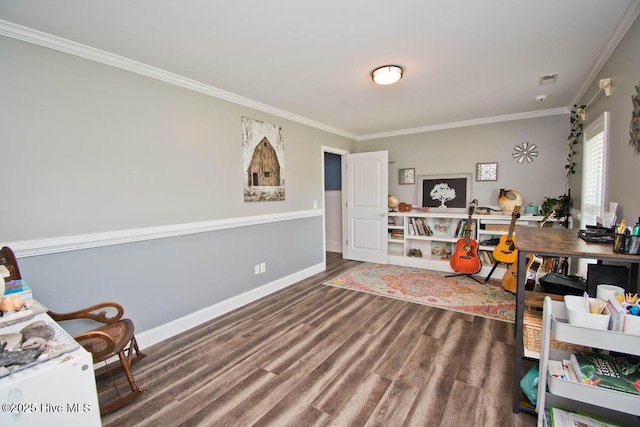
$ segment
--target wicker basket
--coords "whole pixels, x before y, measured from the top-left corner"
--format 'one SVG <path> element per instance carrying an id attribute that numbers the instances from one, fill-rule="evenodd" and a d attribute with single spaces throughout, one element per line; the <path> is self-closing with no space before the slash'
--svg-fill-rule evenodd
<path id="1" fill-rule="evenodd" d="M 542 338 L 542 311 L 538 310 L 524 310 L 523 319 L 523 337 L 524 347 L 531 352 L 540 353 Z M 562 350 L 569 351 L 578 350 L 576 351 L 586 352 L 590 351 L 590 348 L 560 341 L 556 341 L 551 335 L 550 347 Z"/>

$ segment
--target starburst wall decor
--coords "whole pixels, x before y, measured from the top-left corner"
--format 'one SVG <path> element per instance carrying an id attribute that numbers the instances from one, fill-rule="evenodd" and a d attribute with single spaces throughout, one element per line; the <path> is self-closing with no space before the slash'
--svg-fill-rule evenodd
<path id="1" fill-rule="evenodd" d="M 523 142 L 523 143 L 514 147 L 514 152 L 512 156 L 518 163 L 523 164 L 524 162 L 529 163 L 533 162 L 534 158 L 538 156 L 537 146 L 528 142 Z"/>

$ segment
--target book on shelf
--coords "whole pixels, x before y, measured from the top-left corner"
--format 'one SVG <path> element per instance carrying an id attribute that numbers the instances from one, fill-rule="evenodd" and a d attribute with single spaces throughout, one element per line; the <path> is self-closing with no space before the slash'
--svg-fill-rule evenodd
<path id="1" fill-rule="evenodd" d="M 456 227 L 453 235 L 454 237 L 458 237 L 460 233 L 463 221 L 458 221 L 456 225 Z"/>
<path id="2" fill-rule="evenodd" d="M 430 236 L 434 234 L 433 230 L 430 225 L 428 221 L 426 219 L 422 219 L 423 222 L 425 226 L 427 234 L 428 235 Z"/>
<path id="3" fill-rule="evenodd" d="M 409 218 L 409 220 L 407 222 L 407 231 L 409 235 L 416 235 L 415 225 L 414 220 L 414 218 Z"/>
<path id="4" fill-rule="evenodd" d="M 574 351 L 571 355 L 571 365 L 576 375 L 581 383 L 596 387 L 628 393 L 636 395 L 640 395 L 640 357 L 634 356 L 616 356 L 592 352 L 582 352 Z"/>
<path id="5" fill-rule="evenodd" d="M 551 257 L 546 259 L 542 270 L 546 273 L 552 272 L 564 275 L 568 274 L 568 257 Z"/>
<path id="6" fill-rule="evenodd" d="M 467 230 L 467 224 L 466 220 L 459 220 L 456 228 L 455 237 L 462 238 L 464 238 Z M 470 231 L 471 229 L 470 238 L 473 238 L 473 226 L 469 227 Z"/>
<path id="7" fill-rule="evenodd" d="M 412 217 L 409 222 L 410 226 L 410 230 L 411 234 L 421 236 L 432 236 L 433 232 L 429 225 L 427 220 L 424 218 L 416 217 Z"/>
<path id="8" fill-rule="evenodd" d="M 421 225 L 422 228 L 424 232 L 424 235 L 429 236 L 433 235 L 434 234 L 432 229 L 429 224 L 428 220 L 424 218 L 419 218 Z"/>
<path id="9" fill-rule="evenodd" d="M 409 227 L 410 233 L 410 234 L 415 235 L 421 235 L 422 232 L 418 224 L 418 218 L 410 218 L 409 223 L 410 229 Z"/>
<path id="10" fill-rule="evenodd" d="M 478 253 L 481 260 L 482 264 L 486 265 L 490 265 L 494 264 L 495 260 L 493 257 L 492 251 L 481 250 Z"/>
<path id="11" fill-rule="evenodd" d="M 395 230 L 391 230 L 390 235 L 391 238 L 394 239 L 398 239 L 400 240 L 404 238 L 404 230 L 399 230 L 393 229 Z"/>
<path id="12" fill-rule="evenodd" d="M 552 427 L 623 427 L 618 424 L 591 415 L 583 412 L 573 412 L 552 405 L 549 409 Z"/>

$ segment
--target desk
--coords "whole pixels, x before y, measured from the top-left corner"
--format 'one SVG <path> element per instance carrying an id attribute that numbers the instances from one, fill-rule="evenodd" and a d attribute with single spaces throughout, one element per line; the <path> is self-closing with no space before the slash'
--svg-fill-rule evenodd
<path id="1" fill-rule="evenodd" d="M 4 427 L 15 426 L 68 426 L 89 427 L 101 425 L 92 357 L 84 348 L 77 346 L 73 350 L 0 378 L 0 425 Z M 56 323 L 45 313 L 37 315 L 32 319 L 0 329 L 0 334 L 16 333 L 29 323 L 42 320 L 52 325 Z M 60 329 L 55 339 L 74 340 L 67 333 Z"/>
<path id="2" fill-rule="evenodd" d="M 517 226 L 516 231 L 516 245 L 518 249 L 518 273 L 526 271 L 526 255 L 533 254 L 544 257 L 559 257 L 590 258 L 605 261 L 612 261 L 632 264 L 630 271 L 630 283 L 636 285 L 638 281 L 638 263 L 640 263 L 640 256 L 614 253 L 612 244 L 588 243 L 577 236 L 578 229 L 552 228 L 541 228 L 523 227 Z M 520 405 L 520 383 L 522 366 L 523 346 L 523 318 L 525 303 L 525 288 L 526 274 L 518 274 L 517 280 L 516 305 L 516 318 L 515 327 L 516 331 L 515 352 L 513 411 L 518 413 L 520 409 L 529 409 Z"/>

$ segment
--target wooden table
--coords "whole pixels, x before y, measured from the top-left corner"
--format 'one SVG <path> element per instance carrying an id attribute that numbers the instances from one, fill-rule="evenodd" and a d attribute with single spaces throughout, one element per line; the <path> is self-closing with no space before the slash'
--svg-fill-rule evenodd
<path id="1" fill-rule="evenodd" d="M 638 265 L 640 261 L 640 256 L 614 253 L 612 244 L 589 243 L 578 237 L 578 229 L 554 228 L 542 228 L 517 226 L 515 230 L 516 238 L 516 246 L 518 250 L 518 273 L 526 271 L 526 255 L 533 254 L 544 257 L 566 257 L 598 259 L 598 262 L 605 261 L 613 261 L 631 264 L 630 275 L 630 282 L 633 286 L 637 286 L 638 280 Z M 523 317 L 525 306 L 525 288 L 526 274 L 518 274 L 516 296 L 516 327 L 513 411 L 518 413 L 520 409 L 530 411 L 531 409 L 520 404 L 520 386 L 523 350 Z"/>

